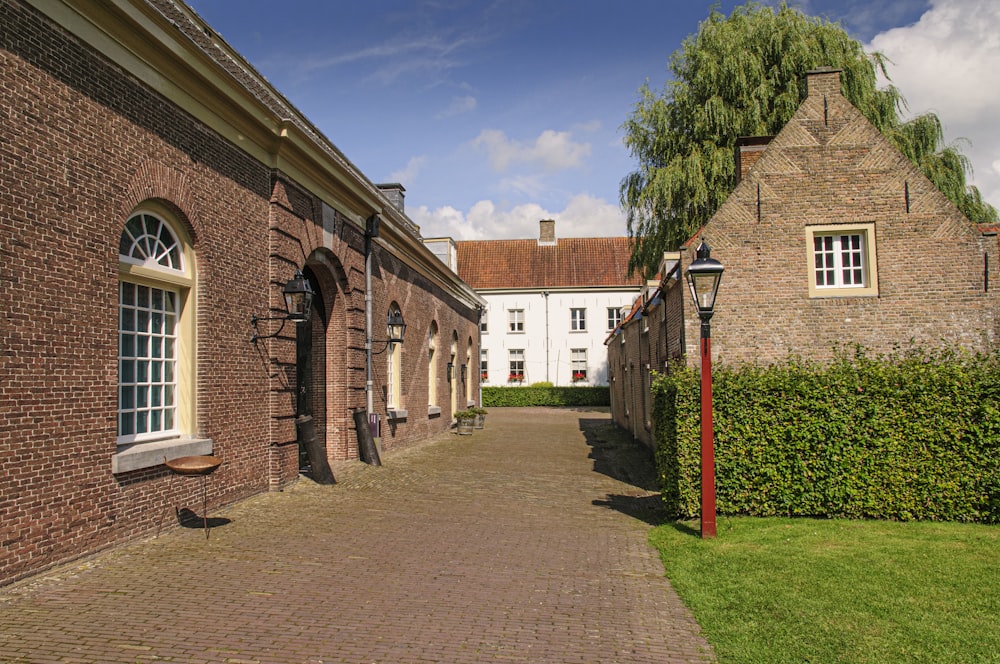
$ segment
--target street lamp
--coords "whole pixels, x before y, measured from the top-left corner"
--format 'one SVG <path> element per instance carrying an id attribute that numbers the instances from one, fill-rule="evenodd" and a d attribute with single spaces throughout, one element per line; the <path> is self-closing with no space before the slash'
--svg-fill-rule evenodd
<path id="1" fill-rule="evenodd" d="M 724 269 L 721 263 L 710 257 L 710 248 L 703 239 L 697 250 L 697 258 L 687 269 L 686 276 L 701 323 L 701 538 L 714 538 L 716 534 L 716 506 L 712 385 L 710 320 L 714 312 L 715 300 Z"/>

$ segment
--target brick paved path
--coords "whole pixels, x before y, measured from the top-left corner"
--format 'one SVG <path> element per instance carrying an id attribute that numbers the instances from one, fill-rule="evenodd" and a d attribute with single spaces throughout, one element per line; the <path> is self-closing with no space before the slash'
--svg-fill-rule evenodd
<path id="1" fill-rule="evenodd" d="M 614 430 L 605 412 L 558 409 L 494 409 L 474 436 L 450 435 L 386 456 L 380 469 L 357 463 L 335 467 L 338 484 L 323 488 L 303 479 L 285 492 L 260 496 L 209 515 L 230 522 L 214 527 L 207 542 L 201 530 L 182 528 L 0 590 L 0 662 L 127 663 L 138 662 L 304 664 L 341 662 L 393 664 L 414 662 L 665 663 L 710 661 L 711 651 L 663 575 L 662 565 L 647 540 L 650 497 L 648 468 Z"/>

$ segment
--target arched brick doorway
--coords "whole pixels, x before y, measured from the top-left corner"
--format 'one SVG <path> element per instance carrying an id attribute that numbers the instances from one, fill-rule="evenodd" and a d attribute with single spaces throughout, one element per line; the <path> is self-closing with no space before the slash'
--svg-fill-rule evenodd
<path id="1" fill-rule="evenodd" d="M 304 272 L 316 291 L 313 316 L 307 330 L 301 330 L 297 346 L 302 355 L 296 367 L 300 378 L 297 406 L 312 417 L 315 424 L 315 436 L 325 445 L 328 462 L 357 457 L 357 446 L 350 444 L 353 422 L 348 398 L 352 359 L 347 336 L 346 305 L 347 280 L 340 262 L 324 250 L 317 250 L 309 257 Z"/>

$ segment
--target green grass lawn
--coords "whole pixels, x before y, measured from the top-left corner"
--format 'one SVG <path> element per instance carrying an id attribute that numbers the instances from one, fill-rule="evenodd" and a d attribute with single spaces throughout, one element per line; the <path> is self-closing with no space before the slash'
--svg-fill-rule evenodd
<path id="1" fill-rule="evenodd" d="M 716 540 L 700 540 L 697 522 L 670 524 L 654 528 L 650 540 L 661 552 L 668 578 L 698 621 L 722 664 L 823 663 L 1000 663 L 1000 527 L 961 524 L 795 519 L 721 518 Z"/>

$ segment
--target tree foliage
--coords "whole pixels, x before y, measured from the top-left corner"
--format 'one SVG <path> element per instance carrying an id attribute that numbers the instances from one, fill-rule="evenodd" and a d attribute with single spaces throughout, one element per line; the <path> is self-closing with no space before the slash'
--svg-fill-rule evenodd
<path id="1" fill-rule="evenodd" d="M 970 163 L 955 146 L 944 146 L 940 120 L 930 112 L 903 123 L 899 113 L 906 103 L 895 86 L 876 87 L 879 72 L 888 80 L 885 57 L 878 53 L 869 54 L 837 24 L 807 15 L 784 4 L 775 9 L 751 3 L 734 9 L 728 17 L 713 9 L 696 34 L 689 36 L 671 57 L 668 68 L 673 77 L 659 94 L 646 84 L 639 89 L 639 99 L 624 125 L 626 145 L 640 165 L 620 182 L 620 196 L 634 244 L 629 270 L 650 273 L 655 270 L 663 251 L 676 249 L 710 218 L 735 186 L 735 144 L 737 137 L 776 135 L 794 114 L 805 96 L 805 73 L 825 65 L 842 70 L 843 94 L 973 221 L 997 221 L 997 211 L 983 200 L 978 190 L 965 184 Z"/>

